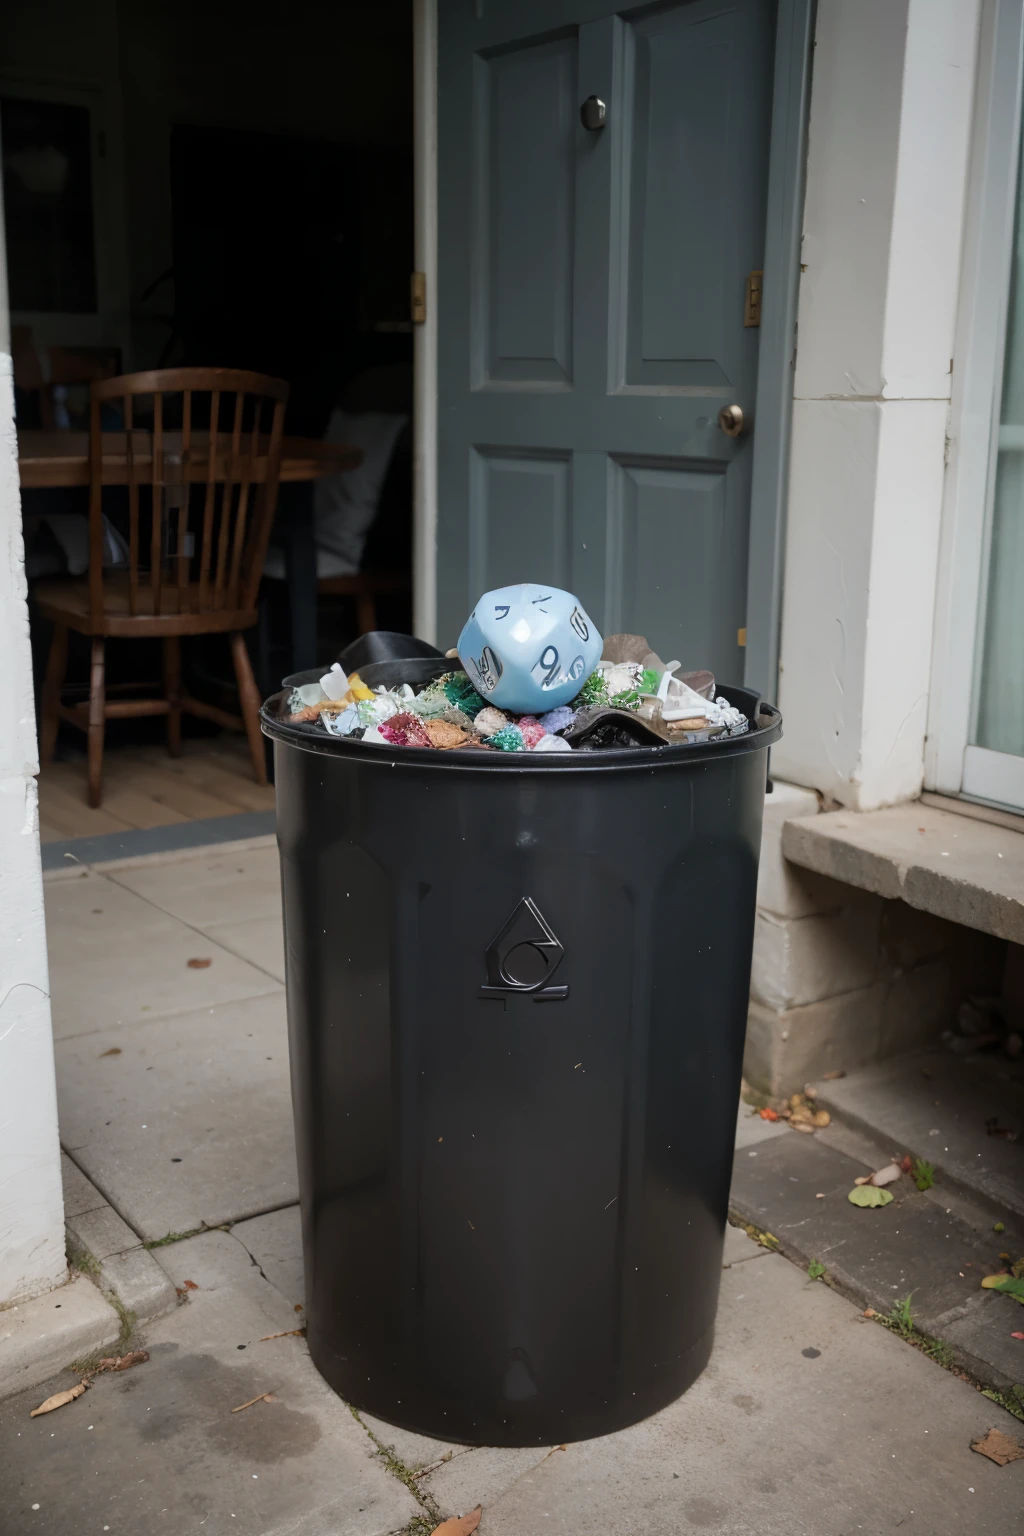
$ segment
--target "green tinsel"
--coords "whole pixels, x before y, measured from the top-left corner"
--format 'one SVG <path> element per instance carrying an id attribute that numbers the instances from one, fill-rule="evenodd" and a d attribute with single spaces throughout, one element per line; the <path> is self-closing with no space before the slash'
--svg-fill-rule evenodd
<path id="1" fill-rule="evenodd" d="M 490 737 L 490 745 L 502 751 L 509 752 L 524 750 L 524 740 L 522 732 L 516 724 L 509 724 Z"/>
<path id="2" fill-rule="evenodd" d="M 622 691 L 609 697 L 608 702 L 614 707 L 631 710 L 637 709 L 641 701 L 641 696 L 637 688 Z"/>
<path id="3" fill-rule="evenodd" d="M 449 703 L 473 719 L 485 706 L 487 701 L 476 691 L 465 672 L 458 671 L 447 675 L 439 680 Z"/>
<path id="4" fill-rule="evenodd" d="M 661 675 L 654 669 L 648 668 L 643 670 L 638 687 L 641 694 L 656 694 L 661 680 Z"/>
<path id="5" fill-rule="evenodd" d="M 577 709 L 588 706 L 600 706 L 609 704 L 609 696 L 606 681 L 603 674 L 600 670 L 595 670 L 584 683 L 578 695 L 573 699 L 571 707 Z"/>

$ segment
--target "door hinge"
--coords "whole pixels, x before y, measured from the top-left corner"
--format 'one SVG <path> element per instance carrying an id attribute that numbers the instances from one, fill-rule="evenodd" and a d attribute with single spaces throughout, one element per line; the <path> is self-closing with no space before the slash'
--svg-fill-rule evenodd
<path id="1" fill-rule="evenodd" d="M 411 274 L 410 289 L 410 316 L 413 324 L 424 324 L 426 320 L 427 309 L 426 288 L 426 273 L 417 271 Z"/>
<path id="2" fill-rule="evenodd" d="M 762 288 L 763 270 L 754 270 L 749 273 L 746 282 L 744 313 L 744 327 L 759 327 L 761 322 Z"/>

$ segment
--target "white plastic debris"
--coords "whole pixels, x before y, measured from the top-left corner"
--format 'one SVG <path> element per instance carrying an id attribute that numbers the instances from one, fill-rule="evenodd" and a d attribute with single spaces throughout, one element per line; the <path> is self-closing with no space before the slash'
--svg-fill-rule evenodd
<path id="1" fill-rule="evenodd" d="M 321 677 L 319 685 L 326 697 L 333 701 L 341 700 L 349 690 L 349 679 L 337 661 L 326 674 Z"/>
<path id="2" fill-rule="evenodd" d="M 544 734 L 532 750 L 536 752 L 571 752 L 572 749 L 568 741 L 561 737 L 551 734 Z"/>
<path id="3" fill-rule="evenodd" d="M 716 708 L 685 683 L 673 675 L 681 663 L 673 662 L 667 666 L 659 684 L 657 697 L 662 703 L 662 718 L 667 722 L 679 719 L 704 718 L 717 724 L 717 720 L 712 720 L 712 713 Z"/>

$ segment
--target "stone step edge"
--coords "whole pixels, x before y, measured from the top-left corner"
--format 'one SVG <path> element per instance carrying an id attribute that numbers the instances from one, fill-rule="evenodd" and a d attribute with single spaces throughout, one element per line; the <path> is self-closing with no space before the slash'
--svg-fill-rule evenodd
<path id="1" fill-rule="evenodd" d="M 775 1252 L 805 1271 L 815 1255 L 796 1240 L 777 1237 L 770 1229 L 759 1226 L 757 1213 L 744 1208 L 742 1197 L 732 1190 L 728 1210 L 728 1220 L 770 1251 Z M 956 1361 L 956 1371 L 979 1390 L 993 1390 L 1002 1396 L 1015 1386 L 1014 1380 L 990 1362 L 957 1342 L 951 1345 Z M 877 1316 L 887 1316 L 892 1297 L 880 1289 L 874 1293 L 840 1269 L 828 1268 L 820 1280 L 863 1311 L 870 1307 Z M 979 1307 L 979 1299 L 971 1297 L 955 1314 L 947 1314 L 939 1321 L 950 1324 L 963 1321 Z M 913 1347 L 919 1347 L 933 1338 L 941 1337 L 916 1328 L 914 1340 L 904 1340 Z"/>
<path id="2" fill-rule="evenodd" d="M 940 1156 L 932 1149 L 924 1149 L 933 1153 L 927 1159 L 936 1169 L 936 1183 L 940 1182 L 996 1220 L 1001 1220 L 1010 1212 L 1024 1219 L 1024 1182 L 1005 1199 L 997 1200 L 968 1178 L 962 1177 L 956 1168 L 942 1162 Z M 860 1114 L 835 1101 L 828 1092 L 828 1083 L 816 1085 L 816 1104 L 828 1111 L 834 1121 L 866 1137 L 885 1152 L 886 1159 L 892 1154 L 924 1157 L 920 1148 L 893 1137 Z"/>
<path id="3" fill-rule="evenodd" d="M 119 1314 L 122 1325 L 122 1338 L 125 1342 L 139 1325 L 171 1312 L 180 1301 L 172 1281 L 140 1238 L 65 1152 L 61 1158 L 65 1173 L 65 1237 L 69 1264 L 92 1280 Z M 72 1186 L 67 1185 L 70 1170 Z"/>

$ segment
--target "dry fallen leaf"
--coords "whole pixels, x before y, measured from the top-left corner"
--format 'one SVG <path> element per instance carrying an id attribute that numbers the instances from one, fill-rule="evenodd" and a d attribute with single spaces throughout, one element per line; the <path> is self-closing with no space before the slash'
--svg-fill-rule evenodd
<path id="1" fill-rule="evenodd" d="M 78 1398 L 86 1391 L 86 1386 L 82 1383 L 78 1383 L 74 1387 L 53 1395 L 47 1399 L 38 1407 L 31 1411 L 30 1416 L 35 1417 L 55 1410 Z"/>
<path id="2" fill-rule="evenodd" d="M 186 1278 L 183 1283 L 183 1289 L 189 1291 L 198 1290 L 198 1284 Z"/>
<path id="3" fill-rule="evenodd" d="M 256 1404 L 264 1401 L 269 1402 L 275 1401 L 274 1394 L 268 1391 L 232 1409 L 231 1413 L 235 1414 L 247 1409 Z"/>
<path id="4" fill-rule="evenodd" d="M 209 967 L 212 963 L 212 958 L 204 958 L 194 957 L 187 960 L 187 967 L 195 970 L 202 969 Z"/>
<path id="5" fill-rule="evenodd" d="M 831 1118 L 830 1113 L 826 1110 L 816 1110 L 813 1116 L 813 1123 L 816 1128 L 825 1128 L 830 1124 Z"/>
<path id="6" fill-rule="evenodd" d="M 106 1057 L 115 1056 L 122 1053 L 122 1048 L 118 1047 L 112 1047 L 99 1054 L 101 1058 Z"/>
<path id="7" fill-rule="evenodd" d="M 999 1430 L 992 1427 L 984 1438 L 971 1442 L 971 1449 L 987 1457 L 1000 1466 L 1019 1460 L 1024 1460 L 1024 1447 Z"/>
<path id="8" fill-rule="evenodd" d="M 99 1370 L 108 1369 L 114 1371 L 121 1371 L 142 1363 L 147 1363 L 150 1357 L 147 1350 L 135 1350 L 118 1357 L 109 1357 L 100 1361 Z"/>
<path id="9" fill-rule="evenodd" d="M 846 1075 L 845 1069 L 839 1069 L 825 1072 L 822 1075 L 823 1080 L 829 1081 L 841 1079 Z"/>
<path id="10" fill-rule="evenodd" d="M 304 1336 L 306 1332 L 306 1328 L 302 1327 L 295 1329 L 281 1332 L 266 1336 L 262 1336 L 259 1341 L 263 1342 L 279 1338 L 293 1336 Z"/>
<path id="11" fill-rule="evenodd" d="M 100 1360 L 97 1365 L 83 1377 L 82 1382 L 83 1386 L 91 1385 L 91 1380 L 94 1375 L 110 1371 L 122 1371 L 142 1363 L 148 1362 L 150 1357 L 147 1350 L 136 1350 L 129 1352 L 122 1356 L 106 1357 Z"/>
<path id="12" fill-rule="evenodd" d="M 478 1528 L 482 1514 L 482 1506 L 478 1506 L 463 1517 L 446 1520 L 432 1532 L 430 1536 L 471 1536 Z"/>

